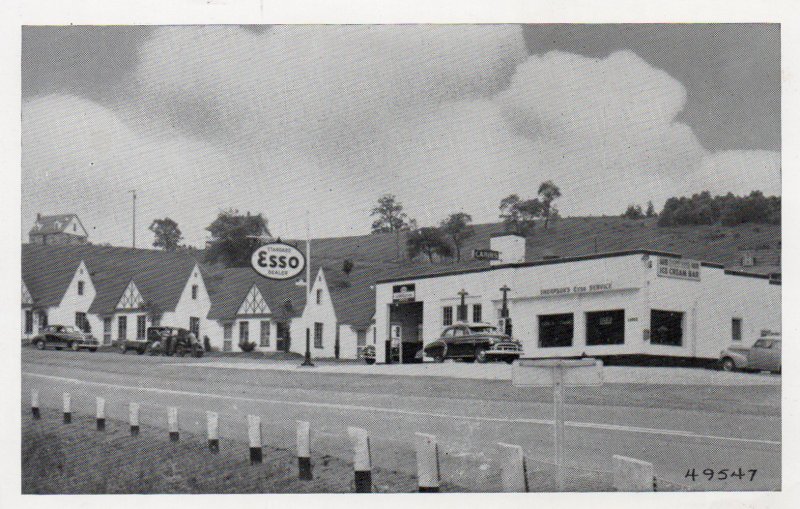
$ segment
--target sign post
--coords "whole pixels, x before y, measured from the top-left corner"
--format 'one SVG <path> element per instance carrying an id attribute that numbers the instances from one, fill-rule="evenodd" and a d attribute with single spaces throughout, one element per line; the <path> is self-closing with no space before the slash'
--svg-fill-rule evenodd
<path id="1" fill-rule="evenodd" d="M 564 387 L 599 386 L 603 384 L 602 367 L 602 361 L 591 358 L 584 359 L 553 359 L 543 360 L 521 359 L 513 367 L 512 381 L 514 386 L 527 387 L 553 387 L 554 417 L 554 457 L 556 465 L 556 480 L 559 491 L 564 491 L 565 487 L 564 432 Z"/>

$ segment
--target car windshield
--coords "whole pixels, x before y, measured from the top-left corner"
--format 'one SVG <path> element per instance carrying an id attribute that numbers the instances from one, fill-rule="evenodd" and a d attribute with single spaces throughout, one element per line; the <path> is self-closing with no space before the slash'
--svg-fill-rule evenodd
<path id="1" fill-rule="evenodd" d="M 63 331 L 61 332 L 72 333 L 77 331 L 73 328 L 74 327 L 69 326 L 66 326 L 61 329 Z"/>
<path id="2" fill-rule="evenodd" d="M 470 331 L 474 334 L 492 334 L 497 332 L 497 328 L 493 326 L 490 326 L 476 326 L 470 327 Z"/>

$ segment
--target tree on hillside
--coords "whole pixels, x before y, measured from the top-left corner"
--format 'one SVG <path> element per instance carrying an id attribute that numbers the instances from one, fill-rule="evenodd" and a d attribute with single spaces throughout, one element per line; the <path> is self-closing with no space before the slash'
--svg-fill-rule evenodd
<path id="1" fill-rule="evenodd" d="M 550 220 L 555 216 L 557 216 L 557 210 L 553 206 L 553 202 L 561 196 L 560 189 L 550 180 L 541 183 L 538 194 L 541 204 L 541 215 L 545 218 L 544 228 L 547 229 Z"/>
<path id="2" fill-rule="evenodd" d="M 387 194 L 378 199 L 378 205 L 372 209 L 371 216 L 377 216 L 372 225 L 372 233 L 377 233 L 396 232 L 408 228 L 407 216 L 403 211 L 403 207 L 393 194 Z"/>
<path id="3" fill-rule="evenodd" d="M 652 201 L 648 201 L 646 213 L 646 217 L 650 218 L 655 217 L 658 215 L 655 211 Z"/>
<path id="4" fill-rule="evenodd" d="M 409 233 L 407 240 L 407 247 L 410 260 L 414 258 L 421 253 L 425 254 L 432 263 L 435 255 L 441 258 L 452 256 L 452 248 L 445 236 L 439 228 L 431 227 L 423 227 Z"/>
<path id="5" fill-rule="evenodd" d="M 244 267 L 249 266 L 252 253 L 263 241 L 259 237 L 269 237 L 268 221 L 261 214 L 252 215 L 248 212 L 243 216 L 236 210 L 221 211 L 218 216 L 206 229 L 211 235 L 211 239 L 208 243 L 204 259 L 208 263 L 220 263 L 227 267 Z"/>
<path id="6" fill-rule="evenodd" d="M 629 205 L 625 212 L 620 216 L 626 219 L 631 219 L 635 220 L 644 218 L 645 216 L 640 205 Z"/>
<path id="7" fill-rule="evenodd" d="M 523 236 L 526 236 L 532 232 L 535 227 L 536 220 L 542 217 L 543 209 L 542 203 L 536 198 L 525 200 L 521 200 L 518 195 L 512 194 L 502 200 L 500 204 L 500 217 L 503 221 L 507 232 Z"/>
<path id="8" fill-rule="evenodd" d="M 777 196 L 765 197 L 761 191 L 754 191 L 746 196 L 736 196 L 730 193 L 724 196 L 712 197 L 707 190 L 689 197 L 672 197 L 667 200 L 659 216 L 658 226 L 723 224 L 730 226 L 747 223 L 781 224 L 781 198 Z"/>
<path id="9" fill-rule="evenodd" d="M 354 263 L 349 259 L 345 259 L 342 264 L 342 271 L 345 275 L 349 275 L 352 271 L 354 267 Z"/>
<path id="10" fill-rule="evenodd" d="M 465 240 L 473 235 L 474 231 L 473 227 L 469 224 L 472 220 L 471 215 L 462 212 L 452 214 L 446 219 L 441 222 L 440 229 L 443 233 L 449 236 L 455 249 L 456 260 L 460 262 L 461 258 L 461 249 Z"/>
<path id="11" fill-rule="evenodd" d="M 168 217 L 161 219 L 154 219 L 149 228 L 154 234 L 155 238 L 153 244 L 154 247 L 163 249 L 167 251 L 175 251 L 179 246 L 180 241 L 183 239 L 181 231 L 176 222 Z"/>

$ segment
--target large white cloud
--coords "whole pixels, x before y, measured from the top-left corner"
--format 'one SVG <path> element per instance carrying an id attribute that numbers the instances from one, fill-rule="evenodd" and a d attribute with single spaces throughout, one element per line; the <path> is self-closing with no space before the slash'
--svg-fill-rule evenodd
<path id="1" fill-rule="evenodd" d="M 684 85 L 626 50 L 598 60 L 560 52 L 527 56 L 519 26 L 287 26 L 254 33 L 234 27 L 183 27 L 158 29 L 141 49 L 131 96 L 109 109 L 69 95 L 40 98 L 23 103 L 23 217 L 72 209 L 98 228 L 99 240 L 128 241 L 129 188 L 139 188 L 143 238 L 148 220 L 169 215 L 180 222 L 188 241 L 199 244 L 218 209 L 231 207 L 267 213 L 274 231 L 295 236 L 304 232 L 306 209 L 310 209 L 313 235 L 359 234 L 368 231 L 371 204 L 384 192 L 395 193 L 420 224 L 435 224 L 450 211 L 465 210 L 478 221 L 497 221 L 499 199 L 511 193 L 532 197 L 543 180 L 552 179 L 561 187 L 560 211 L 567 215 L 620 213 L 628 203 L 662 202 L 669 196 L 703 190 L 744 193 L 757 188 L 771 194 L 780 192 L 780 154 L 762 151 L 706 152 L 688 126 L 677 120 L 686 103 Z"/>

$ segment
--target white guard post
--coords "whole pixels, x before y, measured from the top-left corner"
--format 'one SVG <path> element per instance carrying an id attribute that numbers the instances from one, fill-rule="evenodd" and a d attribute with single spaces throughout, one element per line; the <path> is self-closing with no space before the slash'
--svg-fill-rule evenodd
<path id="1" fill-rule="evenodd" d="M 544 360 L 522 359 L 513 365 L 512 380 L 513 385 L 523 387 L 553 387 L 555 439 L 555 461 L 557 468 L 556 477 L 558 489 L 563 492 L 565 488 L 564 455 L 564 386 L 601 386 L 603 382 L 602 361 L 591 358 L 584 359 L 550 359 Z"/>

